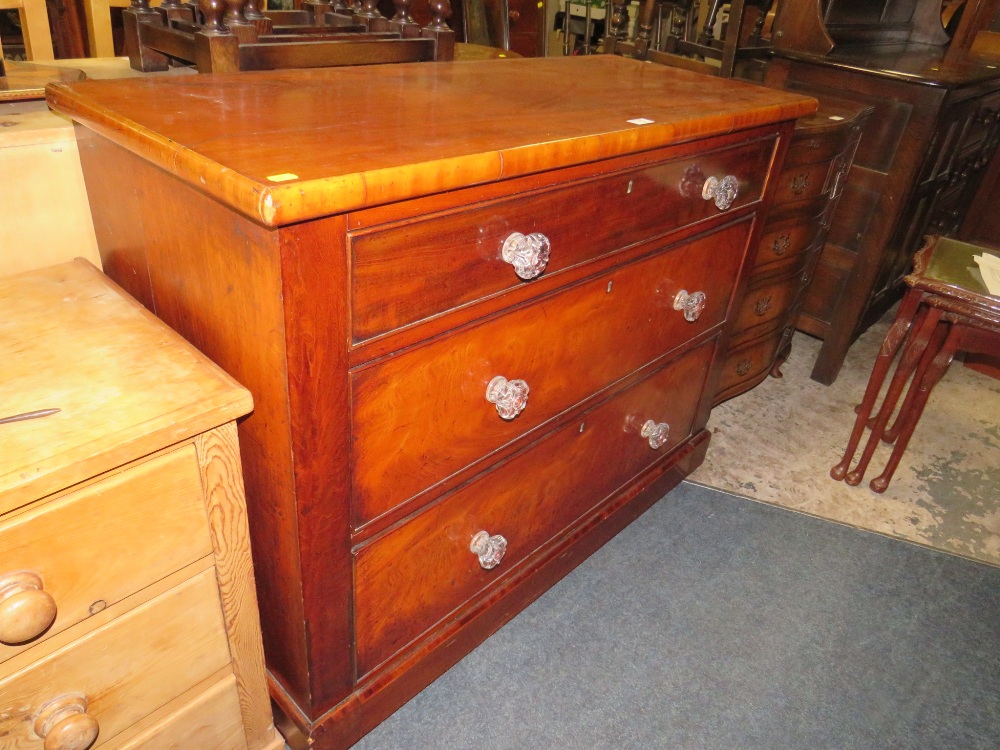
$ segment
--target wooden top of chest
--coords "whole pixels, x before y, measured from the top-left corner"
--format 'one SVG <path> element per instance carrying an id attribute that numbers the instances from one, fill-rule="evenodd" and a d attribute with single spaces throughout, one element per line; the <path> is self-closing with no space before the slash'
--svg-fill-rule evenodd
<path id="1" fill-rule="evenodd" d="M 0 279 L 0 418 L 51 408 L 61 410 L 51 416 L 0 424 L 0 513 L 4 512 L 240 417 L 252 410 L 251 394 L 204 356 L 125 294 L 87 261 L 79 260 Z"/>
<path id="2" fill-rule="evenodd" d="M 47 93 L 51 106 L 266 226 L 278 226 L 340 212 L 583 163 L 799 117 L 815 110 L 815 101 L 808 97 L 607 55 L 585 57 L 468 61 L 85 82 L 49 86 Z"/>

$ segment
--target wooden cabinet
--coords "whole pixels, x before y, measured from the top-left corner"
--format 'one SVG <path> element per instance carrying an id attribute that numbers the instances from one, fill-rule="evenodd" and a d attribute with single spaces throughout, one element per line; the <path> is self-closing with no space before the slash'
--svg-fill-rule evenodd
<path id="1" fill-rule="evenodd" d="M 283 744 L 272 724 L 266 688 L 235 423 L 252 405 L 247 392 L 84 261 L 78 261 L 0 279 L 0 419 L 50 408 L 57 413 L 0 424 L 0 688 L 0 731 L 5 747 L 141 748 L 210 747 L 220 750 L 276 750 Z"/>
<path id="2" fill-rule="evenodd" d="M 105 269 L 253 391 L 256 412 L 240 426 L 272 695 L 280 709 L 317 748 L 347 747 L 510 618 L 673 486 L 703 459 L 717 356 L 751 247 L 794 119 L 815 109 L 812 99 L 606 56 L 199 77 L 155 87 L 136 81 L 53 89 L 52 104 L 82 122 L 80 147 Z M 577 90 L 572 100 L 561 96 L 568 80 Z"/>
<path id="3" fill-rule="evenodd" d="M 822 294 L 825 268 L 818 268 L 830 221 L 836 209 L 863 129 L 873 110 L 827 99 L 822 101 L 816 114 L 799 119 L 775 189 L 775 194 L 757 249 L 747 291 L 738 306 L 728 351 L 724 360 L 716 398 L 717 402 L 736 396 L 759 383 L 770 373 L 780 377 L 780 366 L 788 356 L 793 329 L 807 327 L 800 321 L 811 313 L 810 301 Z"/>
<path id="4" fill-rule="evenodd" d="M 823 283 L 813 288 L 803 329 L 825 340 L 811 377 L 825 384 L 834 381 L 853 340 L 900 297 L 903 276 L 926 233 L 952 233 L 962 224 L 984 170 L 1000 138 L 997 109 L 1000 104 L 1000 69 L 971 58 L 949 54 L 940 20 L 940 4 L 923 0 L 886 0 L 871 4 L 830 0 L 821 14 L 818 3 L 783 3 L 774 23 L 775 57 L 766 72 L 767 84 L 814 95 L 841 97 L 875 110 L 862 138 L 819 262 Z"/>

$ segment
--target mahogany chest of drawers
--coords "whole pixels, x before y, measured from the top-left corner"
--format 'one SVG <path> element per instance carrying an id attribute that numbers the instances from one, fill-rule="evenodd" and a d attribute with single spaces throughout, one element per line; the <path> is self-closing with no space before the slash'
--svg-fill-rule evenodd
<path id="1" fill-rule="evenodd" d="M 794 119 L 813 110 L 814 100 L 607 56 L 251 74 L 51 88 L 51 104 L 84 124 L 80 147 L 105 268 L 143 301 L 244 383 L 254 395 L 255 413 L 240 426 L 266 654 L 274 701 L 299 734 L 321 748 L 345 748 L 496 629 L 688 474 L 704 457 L 715 361 L 762 210 Z"/>
<path id="2" fill-rule="evenodd" d="M 208 748 L 215 750 L 276 750 L 284 745 L 274 728 L 267 693 L 235 422 L 252 407 L 249 393 L 158 320 L 127 297 L 88 262 L 78 261 L 0 279 L 0 492 L 0 747 L 21 750 Z M 29 419 L 9 419 L 48 408 L 57 412 Z"/>

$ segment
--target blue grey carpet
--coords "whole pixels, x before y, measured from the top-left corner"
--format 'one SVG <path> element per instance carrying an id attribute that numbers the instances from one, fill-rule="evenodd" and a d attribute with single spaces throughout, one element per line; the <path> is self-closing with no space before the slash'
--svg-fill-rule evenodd
<path id="1" fill-rule="evenodd" d="M 542 750 L 761 749 L 1000 749 L 1000 569 L 686 483 L 667 496 L 550 591 L 357 744 L 354 750 Z"/>

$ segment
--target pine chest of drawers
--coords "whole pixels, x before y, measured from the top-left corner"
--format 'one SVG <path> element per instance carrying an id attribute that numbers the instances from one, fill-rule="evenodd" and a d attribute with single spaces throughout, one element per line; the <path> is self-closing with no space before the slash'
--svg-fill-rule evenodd
<path id="1" fill-rule="evenodd" d="M 345 748 L 531 601 L 692 470 L 704 456 L 716 357 L 770 185 L 794 118 L 815 108 L 810 99 L 607 56 L 304 71 L 153 82 L 92 83 L 49 90 L 51 104 L 83 123 L 80 146 L 105 269 L 251 389 L 256 412 L 240 426 L 267 661 L 275 704 L 317 748 Z"/>
<path id="2" fill-rule="evenodd" d="M 251 407 L 250 394 L 127 296 L 84 260 L 0 279 L 0 460 L 0 747 L 33 750 L 208 748 L 215 750 L 277 750 L 283 743 L 274 728 L 267 695 L 235 424 Z M 57 413 L 28 419 L 9 418 L 48 409 Z"/>

